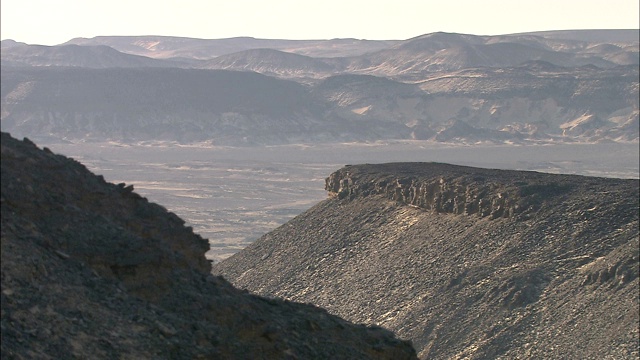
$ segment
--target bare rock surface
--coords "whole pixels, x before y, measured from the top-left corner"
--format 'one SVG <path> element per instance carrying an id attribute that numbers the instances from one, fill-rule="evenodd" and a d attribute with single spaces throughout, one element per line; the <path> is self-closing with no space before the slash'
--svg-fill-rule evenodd
<path id="1" fill-rule="evenodd" d="M 638 227 L 639 181 L 474 168 L 435 163 L 392 163 L 388 164 L 346 166 L 328 177 L 325 184 L 330 197 L 252 244 L 248 248 L 214 266 L 214 274 L 222 275 L 236 286 L 263 295 L 316 304 L 351 321 L 379 325 L 413 341 L 421 359 L 505 359 L 526 358 L 637 359 L 639 355 L 639 232 Z"/>
<path id="2" fill-rule="evenodd" d="M 19 141 L 2 132 L 1 243 L 1 325 L 3 359 L 285 359 L 415 359 L 415 352 L 409 343 L 395 338 L 392 333 L 379 327 L 352 324 L 311 305 L 294 303 L 284 300 L 262 298 L 234 288 L 226 280 L 210 275 L 211 266 L 204 256 L 209 244 L 185 226 L 182 220 L 159 205 L 150 203 L 134 192 L 132 186 L 110 184 L 89 172 L 82 164 L 46 149 L 40 150 L 30 140 Z"/>

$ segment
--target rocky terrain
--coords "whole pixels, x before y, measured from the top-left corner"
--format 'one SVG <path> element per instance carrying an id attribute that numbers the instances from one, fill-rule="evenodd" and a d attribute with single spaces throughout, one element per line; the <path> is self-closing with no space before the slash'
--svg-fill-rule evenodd
<path id="1" fill-rule="evenodd" d="M 1 124 L 3 131 L 36 139 L 143 141 L 152 139 L 190 143 L 207 141 L 217 145 L 250 145 L 415 139 L 458 144 L 493 143 L 497 144 L 597 142 L 637 142 L 639 138 L 639 44 L 636 31 L 553 32 L 494 36 L 442 33 L 432 33 L 401 41 L 370 41 L 347 39 L 295 41 L 242 38 L 213 40 L 160 37 L 99 37 L 92 39 L 76 39 L 58 46 L 29 45 L 6 40 L 2 44 Z"/>
<path id="2" fill-rule="evenodd" d="M 241 359 L 410 359 L 415 358 L 415 352 L 408 342 L 399 340 L 390 332 L 379 327 L 352 324 L 313 306 L 275 299 L 262 298 L 234 288 L 226 280 L 210 275 L 211 265 L 203 256 L 209 245 L 174 214 L 138 195 L 131 185 L 107 183 L 102 177 L 93 175 L 81 164 L 44 148 L 40 150 L 30 140 L 19 141 L 2 132 L 1 151 L 1 334 L 2 359 L 58 359 L 81 358 L 104 359 Z"/>
<path id="3" fill-rule="evenodd" d="M 261 295 L 315 304 L 351 321 L 383 326 L 412 341 L 422 359 L 507 359 L 524 358 L 637 359 L 639 355 L 640 292 L 639 273 L 639 181 L 517 171 L 483 169 L 435 163 L 392 163 L 346 166 L 327 177 L 326 186 L 329 198 L 256 241 L 244 250 L 214 266 L 214 274 L 221 275 L 236 286 Z"/>

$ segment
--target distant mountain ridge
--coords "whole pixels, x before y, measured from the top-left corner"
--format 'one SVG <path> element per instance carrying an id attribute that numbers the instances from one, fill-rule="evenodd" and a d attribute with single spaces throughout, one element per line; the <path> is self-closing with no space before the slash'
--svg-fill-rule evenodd
<path id="1" fill-rule="evenodd" d="M 162 61 L 142 56 L 133 55 L 120 52 L 106 45 L 88 46 L 71 45 L 49 46 L 17 44 L 5 48 L 2 52 L 2 66 L 27 66 L 64 67 L 68 66 L 90 68 L 121 68 L 144 67 L 170 67 L 176 64 L 169 61 Z"/>
<path id="2" fill-rule="evenodd" d="M 346 39 L 314 40 L 294 40 L 260 39 L 248 37 L 241 37 L 222 39 L 203 39 L 163 36 L 100 36 L 88 39 L 84 38 L 78 38 L 70 40 L 63 44 L 92 45 L 106 45 L 120 51 L 145 56 L 161 58 L 180 57 L 190 57 L 202 59 L 253 49 L 267 48 L 290 52 L 313 57 L 332 57 L 361 55 L 365 53 L 386 49 L 398 44 L 430 35 L 426 34 L 405 40 L 368 40 Z M 638 42 L 638 30 L 630 29 L 626 30 L 576 30 L 532 32 L 499 36 L 484 36 L 493 38 L 506 37 L 538 37 L 550 40 L 557 39 L 558 41 L 567 40 L 578 42 L 615 43 Z M 189 50 L 194 52 L 189 56 Z"/>
<path id="3" fill-rule="evenodd" d="M 37 46 L 3 41 L 2 57 L 1 129 L 32 138 L 107 139 L 122 141 L 158 140 L 236 145 L 412 139 L 471 144 L 480 142 L 501 143 L 626 141 L 638 142 L 639 106 L 638 67 L 640 63 L 639 43 L 621 41 L 634 38 L 629 31 L 586 31 L 566 33 L 569 39 L 562 38 L 564 32 L 487 36 L 435 32 L 406 40 L 388 42 L 345 39 L 323 40 L 268 40 L 245 38 L 210 40 L 167 37 L 105 37 L 72 40 L 83 45 Z M 581 36 L 609 40 L 596 42 L 579 40 Z M 134 69 L 128 78 L 120 68 Z M 219 70 L 228 71 L 223 82 Z M 255 79 L 257 86 L 249 86 L 249 78 Z M 63 80 L 61 73 L 69 74 L 71 80 Z M 130 53 L 120 53 L 107 44 Z M 246 74 L 260 73 L 268 78 Z M 122 80 L 121 89 L 115 81 Z M 145 54 L 156 58 L 130 54 Z"/>
<path id="4" fill-rule="evenodd" d="M 156 140 L 234 145 L 247 145 L 319 142 L 370 141 L 396 139 L 411 139 L 469 143 L 482 142 L 505 143 L 587 141 L 638 141 L 637 67 L 603 69 L 565 69 L 534 63 L 524 67 L 497 70 L 480 69 L 449 73 L 417 84 L 409 84 L 370 75 L 335 75 L 313 85 L 304 85 L 251 72 L 165 68 L 20 68 L 2 67 L 2 129 L 22 136 L 79 139 L 94 141 L 109 140 L 130 142 Z"/>
<path id="5" fill-rule="evenodd" d="M 270 48 L 310 56 L 334 57 L 355 55 L 382 49 L 398 42 L 398 40 L 368 40 L 346 39 L 316 40 L 296 40 L 260 39 L 249 37 L 239 37 L 223 39 L 202 39 L 162 36 L 100 36 L 89 39 L 83 38 L 72 39 L 64 44 L 89 45 L 106 45 L 123 52 L 155 58 L 179 58 L 210 59 L 221 55 L 239 52 L 248 50 Z"/>
<path id="6" fill-rule="evenodd" d="M 636 42 L 640 41 L 640 32 L 636 29 L 594 29 L 592 30 L 568 30 L 542 31 L 514 34 L 512 35 L 529 35 L 540 36 L 552 39 L 565 39 L 589 42 L 618 42 L 622 43 L 627 42 Z"/>
<path id="7" fill-rule="evenodd" d="M 237 286 L 262 295 L 312 303 L 353 321 L 381 325 L 411 339 L 421 359 L 566 358 L 610 358 L 632 359 L 638 356 L 639 288 L 638 181 L 474 168 L 437 163 L 389 163 L 345 166 L 325 179 L 329 198 L 266 235 L 231 257 L 214 265 L 214 271 Z"/>
<path id="8" fill-rule="evenodd" d="M 567 32 L 546 32 L 493 36 L 483 36 L 449 33 L 435 33 L 418 36 L 407 40 L 377 41 L 349 39 L 315 40 L 280 40 L 258 39 L 247 37 L 211 40 L 162 36 L 103 36 L 90 39 L 73 39 L 61 45 L 108 46 L 125 53 L 159 59 L 172 59 L 184 61 L 182 67 L 200 66 L 211 67 L 217 63 L 197 65 L 200 60 L 210 60 L 220 56 L 246 52 L 248 57 L 245 61 L 251 63 L 252 53 L 247 50 L 269 49 L 316 58 L 321 61 L 329 61 L 322 59 L 341 58 L 342 67 L 335 67 L 334 72 L 359 72 L 366 71 L 371 74 L 383 74 L 387 76 L 398 76 L 409 69 L 425 71 L 455 70 L 463 68 L 485 66 L 494 67 L 519 65 L 525 61 L 541 60 L 564 66 L 577 66 L 591 64 L 602 67 L 620 65 L 639 64 L 637 32 L 630 30 L 607 31 L 602 29 Z M 4 44 L 8 56 L 14 56 L 15 43 Z M 397 62 L 403 63 L 402 68 L 391 71 L 386 67 Z M 600 53 L 591 51 L 594 45 L 609 44 L 608 48 L 601 48 Z M 575 40 L 580 38 L 581 33 L 585 39 L 599 39 L 595 41 Z M 417 62 L 425 64 L 415 69 Z M 237 70 L 247 70 L 242 64 Z M 253 61 L 261 61 L 255 57 Z"/>

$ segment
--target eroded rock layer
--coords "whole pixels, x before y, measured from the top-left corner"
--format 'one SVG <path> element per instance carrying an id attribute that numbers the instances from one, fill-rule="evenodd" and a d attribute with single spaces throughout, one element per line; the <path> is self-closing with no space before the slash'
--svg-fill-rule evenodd
<path id="1" fill-rule="evenodd" d="M 572 179 L 559 177 L 552 182 L 548 181 L 547 175 L 529 172 L 516 173 L 502 172 L 511 177 L 509 182 L 499 182 L 491 181 L 492 174 L 501 173 L 496 170 L 488 170 L 441 164 L 431 164 L 427 167 L 420 169 L 411 164 L 389 164 L 365 169 L 358 167 L 353 168 L 349 166 L 330 175 L 326 180 L 326 191 L 340 198 L 384 194 L 390 199 L 423 209 L 443 213 L 474 215 L 493 218 L 504 217 L 512 217 L 522 213 L 534 213 L 546 197 L 558 196 L 569 191 L 573 186 Z"/>

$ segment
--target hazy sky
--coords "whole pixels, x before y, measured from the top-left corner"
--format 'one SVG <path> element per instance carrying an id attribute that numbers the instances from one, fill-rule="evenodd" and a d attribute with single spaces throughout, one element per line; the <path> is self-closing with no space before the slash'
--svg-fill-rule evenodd
<path id="1" fill-rule="evenodd" d="M 166 35 L 213 39 L 241 36 L 275 39 L 319 39 L 342 38 L 375 39 L 406 39 L 432 32 L 441 31 L 485 35 L 505 34 L 531 31 L 577 29 L 637 29 L 639 25 L 639 0 L 356 0 L 141 0 L 1 0 L 1 38 L 36 44 L 52 45 L 62 43 L 75 37 L 92 37 L 102 35 Z"/>

